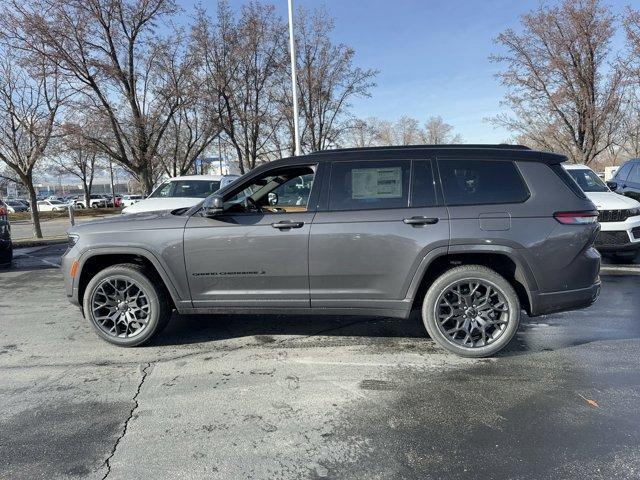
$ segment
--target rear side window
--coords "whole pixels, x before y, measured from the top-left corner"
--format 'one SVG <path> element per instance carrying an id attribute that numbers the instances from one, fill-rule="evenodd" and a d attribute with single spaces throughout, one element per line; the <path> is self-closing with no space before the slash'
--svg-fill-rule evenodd
<path id="1" fill-rule="evenodd" d="M 410 161 L 355 161 L 353 162 L 335 162 L 332 166 L 330 186 L 329 205 L 330 210 L 353 210 L 398 208 L 407 206 L 409 193 Z"/>
<path id="2" fill-rule="evenodd" d="M 509 161 L 459 160 L 438 160 L 445 201 L 448 205 L 480 205 L 487 204 L 520 203 L 526 201 L 529 196 L 529 192 L 514 163 Z"/>

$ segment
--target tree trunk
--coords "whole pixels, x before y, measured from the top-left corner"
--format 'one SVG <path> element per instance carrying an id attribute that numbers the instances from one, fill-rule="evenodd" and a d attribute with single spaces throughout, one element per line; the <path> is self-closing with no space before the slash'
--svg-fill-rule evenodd
<path id="1" fill-rule="evenodd" d="M 86 181 L 83 181 L 83 188 L 85 200 L 85 204 L 86 208 L 90 208 L 91 205 L 90 188 Z"/>
<path id="2" fill-rule="evenodd" d="M 140 179 L 146 196 L 150 195 L 153 191 L 154 183 L 151 167 L 146 165 L 141 168 L 140 173 Z"/>
<path id="3" fill-rule="evenodd" d="M 31 208 L 31 218 L 33 225 L 33 232 L 35 237 L 39 239 L 43 238 L 40 222 L 39 212 L 37 206 L 37 197 L 35 189 L 33 185 L 32 179 L 30 177 L 23 180 L 27 189 L 29 193 L 30 202 Z"/>

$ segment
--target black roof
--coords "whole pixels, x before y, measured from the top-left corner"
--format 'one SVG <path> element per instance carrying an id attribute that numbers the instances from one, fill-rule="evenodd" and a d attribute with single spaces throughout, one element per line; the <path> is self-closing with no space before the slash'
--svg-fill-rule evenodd
<path id="1" fill-rule="evenodd" d="M 369 150 L 373 151 L 380 150 L 432 150 L 436 149 L 440 150 L 459 149 L 473 149 L 506 150 L 531 150 L 530 148 L 524 145 L 514 144 L 421 144 L 423 145 L 418 144 L 414 145 L 377 146 L 367 147 L 341 148 L 314 152 L 313 154 L 331 153 L 338 152 L 355 152 L 365 150 Z"/>
<path id="2" fill-rule="evenodd" d="M 365 160 L 386 160 L 438 158 L 460 158 L 479 161 L 507 159 L 512 160 L 538 162 L 549 164 L 557 164 L 567 161 L 566 156 L 554 153 L 532 150 L 525 146 L 519 145 L 498 144 L 494 145 L 486 144 L 479 145 L 469 144 L 457 144 L 453 145 L 425 145 L 389 146 L 323 150 L 306 155 L 289 157 L 269 162 L 253 170 L 259 172 L 273 167 L 295 165 L 303 161 L 323 162 L 334 161 Z"/>

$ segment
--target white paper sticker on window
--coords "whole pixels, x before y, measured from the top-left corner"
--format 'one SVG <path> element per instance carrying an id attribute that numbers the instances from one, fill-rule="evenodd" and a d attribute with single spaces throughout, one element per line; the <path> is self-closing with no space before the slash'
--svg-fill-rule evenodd
<path id="1" fill-rule="evenodd" d="M 352 199 L 401 198 L 402 198 L 402 167 L 392 167 L 388 168 L 376 168 L 352 169 Z"/>

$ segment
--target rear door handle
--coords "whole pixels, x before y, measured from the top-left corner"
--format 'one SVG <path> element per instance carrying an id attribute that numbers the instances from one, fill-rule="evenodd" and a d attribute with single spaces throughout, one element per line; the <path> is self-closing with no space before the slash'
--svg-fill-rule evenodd
<path id="1" fill-rule="evenodd" d="M 274 228 L 281 229 L 301 228 L 304 224 L 304 222 L 280 221 L 282 222 L 273 223 L 270 225 Z"/>
<path id="2" fill-rule="evenodd" d="M 426 225 L 432 225 L 438 223 L 439 219 L 434 217 L 416 216 L 405 218 L 402 221 L 406 224 L 415 226 Z"/>

